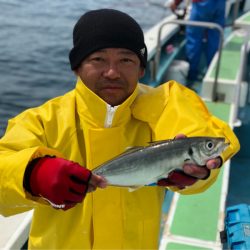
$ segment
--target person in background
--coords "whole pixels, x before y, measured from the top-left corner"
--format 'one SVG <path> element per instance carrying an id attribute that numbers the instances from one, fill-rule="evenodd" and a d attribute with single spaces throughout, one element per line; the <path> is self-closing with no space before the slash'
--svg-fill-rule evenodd
<path id="1" fill-rule="evenodd" d="M 191 84 L 198 79 L 199 72 L 198 69 L 203 50 L 206 58 L 207 67 L 211 62 L 213 57 L 218 49 L 220 37 L 219 31 L 215 29 L 208 29 L 199 27 L 191 26 L 186 26 L 186 55 L 190 66 L 188 76 L 187 82 Z M 193 21 L 212 22 L 224 27 L 225 23 L 225 12 L 226 0 L 192 0 L 192 5 L 189 20 Z M 179 5 L 183 0 L 172 0 L 170 5 L 171 11 L 175 11 Z M 206 39 L 205 47 L 203 40 Z"/>
<path id="2" fill-rule="evenodd" d="M 174 81 L 169 82 L 155 88 L 139 83 L 139 79 L 143 76 L 147 62 L 147 52 L 142 29 L 132 17 L 120 11 L 111 9 L 100 9 L 87 12 L 80 17 L 73 30 L 73 47 L 69 55 L 70 64 L 77 77 L 76 88 L 64 95 L 53 99 L 38 107 L 29 109 L 9 121 L 5 135 L 0 139 L 0 214 L 7 216 L 34 209 L 29 238 L 29 249 L 158 249 L 161 218 L 161 209 L 166 188 L 183 194 L 193 194 L 202 192 L 215 182 L 222 164 L 239 150 L 238 140 L 227 124 L 210 114 L 202 101 L 194 92 Z M 141 188 L 131 193 L 125 188 L 107 186 L 106 181 L 100 176 L 93 174 L 92 170 L 104 162 L 124 152 L 128 147 L 145 146 L 148 142 L 171 138 L 179 138 L 185 136 L 223 136 L 230 144 L 229 148 L 219 157 L 208 161 L 206 166 L 202 167 L 192 164 L 184 164 L 182 172 L 173 171 L 165 178 L 159 180 L 157 186 Z"/>

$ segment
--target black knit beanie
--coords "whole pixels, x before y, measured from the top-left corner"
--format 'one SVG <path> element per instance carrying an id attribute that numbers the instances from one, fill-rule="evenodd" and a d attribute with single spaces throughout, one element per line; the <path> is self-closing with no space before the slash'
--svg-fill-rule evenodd
<path id="1" fill-rule="evenodd" d="M 96 51 L 105 48 L 126 48 L 136 53 L 140 60 L 143 67 L 146 67 L 147 59 L 147 49 L 144 40 L 143 31 L 137 22 L 130 16 L 120 11 L 111 9 L 101 9 L 90 11 L 81 16 L 74 28 L 73 33 L 73 47 L 69 54 L 69 58 L 72 70 L 76 69 L 87 56 Z"/>

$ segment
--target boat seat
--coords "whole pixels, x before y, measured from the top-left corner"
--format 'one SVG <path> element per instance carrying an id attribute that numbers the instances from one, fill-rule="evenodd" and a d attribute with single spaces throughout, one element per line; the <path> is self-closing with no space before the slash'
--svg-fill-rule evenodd
<path id="1" fill-rule="evenodd" d="M 225 42 L 222 51 L 221 56 L 220 69 L 218 77 L 217 82 L 216 94 L 218 99 L 227 103 L 233 103 L 235 99 L 235 95 L 237 87 L 237 84 L 240 80 L 240 87 L 241 91 L 240 96 L 246 93 L 247 83 L 242 81 L 244 79 L 239 79 L 240 75 L 241 66 L 243 61 L 246 60 L 247 52 L 242 57 L 242 46 L 248 46 L 249 40 L 249 36 L 248 31 L 244 28 L 234 30 Z M 213 100 L 213 89 L 215 80 L 215 76 L 216 66 L 218 58 L 218 53 L 217 53 L 211 63 L 203 80 L 201 95 L 203 99 L 208 101 Z M 250 28 L 250 21 L 249 26 Z"/>

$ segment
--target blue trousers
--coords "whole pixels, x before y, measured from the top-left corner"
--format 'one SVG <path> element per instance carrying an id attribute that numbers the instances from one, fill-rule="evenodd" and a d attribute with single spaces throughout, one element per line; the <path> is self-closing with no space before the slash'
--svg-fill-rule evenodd
<path id="1" fill-rule="evenodd" d="M 203 52 L 205 53 L 207 66 L 209 65 L 212 59 L 218 48 L 220 36 L 218 31 L 213 29 L 208 29 L 197 27 L 191 26 L 187 26 L 186 31 L 186 54 L 190 67 L 188 78 L 189 80 L 193 80 L 197 79 L 198 71 L 198 66 L 200 62 L 201 56 Z M 225 19 L 225 10 L 226 0 L 201 0 L 199 1 L 195 1 L 192 3 L 192 7 L 190 16 L 190 20 L 195 21 L 213 22 L 218 24 L 224 27 Z M 203 40 L 205 38 L 207 39 L 206 50 L 204 52 Z"/>

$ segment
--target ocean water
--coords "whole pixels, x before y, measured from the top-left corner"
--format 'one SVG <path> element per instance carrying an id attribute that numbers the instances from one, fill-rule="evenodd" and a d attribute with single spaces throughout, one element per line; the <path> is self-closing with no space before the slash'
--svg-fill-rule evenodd
<path id="1" fill-rule="evenodd" d="M 75 84 L 75 77 L 70 68 L 68 58 L 68 54 L 72 44 L 72 31 L 75 23 L 82 14 L 89 10 L 101 8 L 113 8 L 126 12 L 136 19 L 145 31 L 171 12 L 163 7 L 165 0 L 90 0 L 67 0 L 63 1 L 57 0 L 43 0 L 39 1 L 29 0 L 0 0 L 0 136 L 2 136 L 6 128 L 8 120 L 24 110 L 28 108 L 37 106 L 49 99 L 56 96 L 61 95 L 73 88 Z"/>

